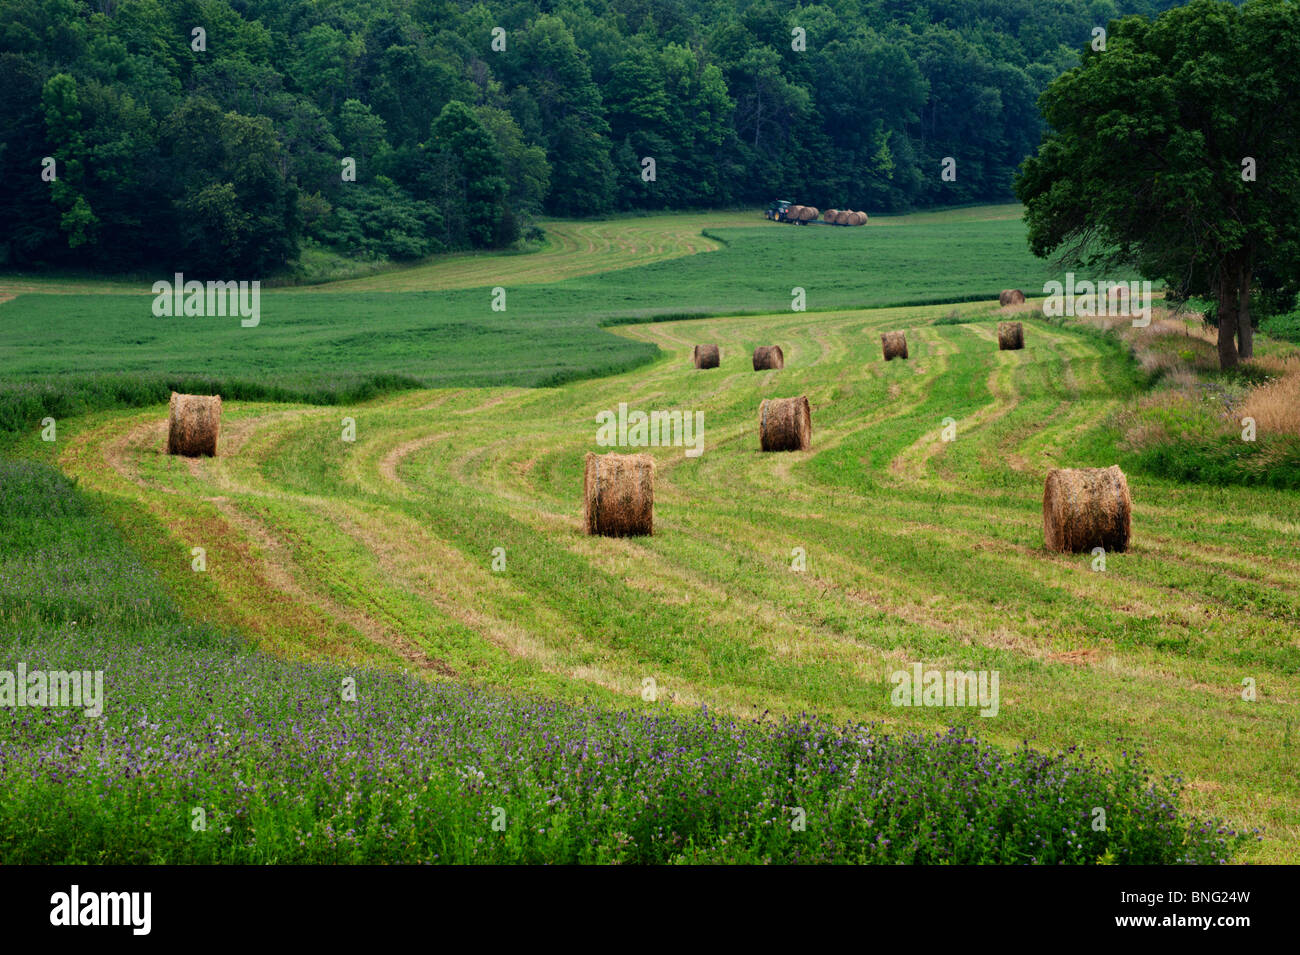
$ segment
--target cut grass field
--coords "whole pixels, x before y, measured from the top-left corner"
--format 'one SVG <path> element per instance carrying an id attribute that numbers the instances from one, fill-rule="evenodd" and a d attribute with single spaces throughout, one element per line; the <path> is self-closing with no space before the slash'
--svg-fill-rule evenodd
<path id="1" fill-rule="evenodd" d="M 82 723 L 13 724 L 18 785 L 0 805 L 0 856 L 18 860 L 392 861 L 394 840 L 415 847 L 401 859 L 517 861 L 812 858 L 796 840 L 772 840 L 737 819 L 815 800 L 838 805 L 820 851 L 844 861 L 1219 859 L 1208 829 L 1183 844 L 1150 815 L 1165 797 L 1121 771 L 1114 787 L 1085 772 L 1078 799 L 1150 804 L 1083 846 L 1061 829 L 1050 848 L 1030 834 L 1048 814 L 1071 826 L 1080 812 L 1049 791 L 1021 798 L 1009 756 L 974 790 L 924 766 L 965 765 L 963 734 L 896 750 L 917 788 L 901 804 L 941 805 L 945 823 L 876 803 L 892 829 L 862 828 L 866 790 L 846 800 L 830 766 L 798 767 L 788 785 L 761 771 L 716 797 L 690 798 L 675 774 L 731 759 L 717 723 L 641 723 L 633 746 L 685 754 L 658 783 L 612 783 L 638 795 L 613 813 L 552 756 L 552 734 L 609 725 L 614 749 L 627 748 L 628 711 L 688 717 L 694 703 L 741 717 L 812 712 L 836 719 L 877 720 L 890 733 L 965 725 L 990 742 L 1113 756 L 1139 748 L 1158 770 L 1185 774 L 1182 809 L 1266 832 L 1246 860 L 1299 862 L 1300 792 L 1293 726 L 1300 661 L 1300 523 L 1292 491 L 1186 485 L 1133 472 L 1134 548 L 1094 573 L 1091 559 L 1043 552 L 1039 502 L 1046 468 L 1117 461 L 1112 414 L 1137 398 L 1145 378 L 1122 343 L 1087 330 L 1028 319 L 1025 352 L 997 352 L 991 304 L 925 306 L 1041 287 L 1051 271 L 1028 255 L 1016 205 L 873 219 L 866 229 L 782 226 L 742 213 L 549 224 L 548 248 L 534 254 L 449 257 L 319 289 L 267 290 L 257 330 L 228 319 L 153 319 L 139 284 L 0 277 L 0 435 L 9 454 L 55 462 L 80 489 L 6 470 L 7 508 L 33 513 L 0 535 L 0 605 L 13 652 L 68 665 L 108 659 L 117 705 L 100 730 L 107 763 L 80 765 Z M 657 448 L 656 537 L 613 541 L 581 534 L 582 453 L 595 448 L 596 412 L 634 408 L 705 412 L 704 456 Z M 1000 671 L 1000 712 L 891 707 L 889 673 L 913 664 Z M 221 390 L 227 399 L 220 457 L 193 461 L 162 456 L 168 386 Z M 813 402 L 813 451 L 763 456 L 757 449 L 758 401 L 803 393 Z M 364 665 L 401 668 L 438 683 L 435 693 L 363 670 L 369 697 L 359 716 L 327 701 L 342 674 Z M 469 832 L 505 798 L 527 829 L 482 853 Z M 181 807 L 221 802 L 228 840 L 196 845 Z M 220 771 L 199 781 L 169 755 L 146 773 L 133 754 L 193 746 Z M 596 704 L 597 714 L 510 702 L 451 682 Z M 355 790 L 308 763 L 362 734 L 333 765 L 375 782 Z M 882 363 L 879 331 L 907 328 L 911 361 Z M 750 371 L 753 345 L 783 345 L 784 371 Z M 720 370 L 691 369 L 692 344 L 721 343 Z M 59 442 L 38 440 L 39 419 L 58 398 Z M 105 796 L 63 782 L 82 770 L 106 780 Z M 808 733 L 795 722 L 771 736 L 778 754 Z M 525 736 L 540 754 L 522 779 L 515 750 Z M 495 755 L 486 727 L 513 723 L 508 747 Z M 253 787 L 229 804 L 230 775 L 261 781 Z M 490 311 L 490 287 L 508 287 L 508 312 Z M 101 509 L 130 543 L 130 552 L 97 524 Z M 270 739 L 293 741 L 272 766 L 263 758 Z M 646 800 L 678 816 L 671 826 L 637 807 Z M 239 632 L 272 656 L 227 648 Z M 787 311 L 797 284 L 814 312 Z M 206 549 L 207 572 L 191 571 L 192 547 Z M 341 441 L 343 417 L 356 419 L 356 443 Z M 661 702 L 642 700 L 645 679 L 655 679 Z M 957 441 L 938 437 L 946 417 L 957 421 Z M 136 830 L 120 822 L 143 811 L 153 821 Z M 1240 699 L 1245 678 L 1257 683 L 1258 702 Z M 794 548 L 807 552 L 807 571 L 790 569 Z M 966 813 L 979 825 L 978 844 L 967 843 Z M 62 824 L 40 821 L 55 799 Z"/>
<path id="2" fill-rule="evenodd" d="M 265 650 L 311 660 L 386 663 L 446 678 L 640 706 L 643 681 L 652 677 L 666 700 L 742 715 L 807 711 L 924 731 L 962 722 L 991 741 L 1112 754 L 1141 747 L 1157 770 L 1185 774 L 1188 811 L 1266 830 L 1248 860 L 1300 862 L 1300 769 L 1293 726 L 1300 666 L 1300 521 L 1293 492 L 1192 486 L 1132 474 L 1133 548 L 1094 572 L 1091 555 L 1053 556 L 1043 551 L 1040 500 L 1047 467 L 1113 463 L 1098 424 L 1139 389 L 1139 371 L 1120 344 L 1094 333 L 1027 319 L 1025 351 L 998 352 L 990 304 L 957 306 L 963 322 L 933 325 L 954 306 L 788 313 L 630 326 L 616 332 L 631 343 L 659 346 L 663 357 L 627 373 L 550 388 L 425 389 L 337 408 L 227 402 L 220 457 L 194 461 L 163 457 L 164 408 L 104 411 L 67 424 L 56 452 L 59 466 L 100 498 L 192 614 L 245 631 Z M 626 402 L 634 408 L 705 412 L 704 455 L 688 459 L 679 448 L 650 449 L 658 464 L 654 538 L 592 539 L 581 534 L 582 453 L 595 449 L 596 413 Z M 995 719 L 952 709 L 891 707 L 889 673 L 910 666 L 1000 671 L 1001 706 Z M 812 452 L 760 455 L 756 413 L 761 398 L 808 394 L 814 411 Z M 755 374 L 748 364 L 754 344 L 783 346 L 786 369 Z M 881 362 L 879 332 L 906 328 L 911 360 Z M 702 373 L 691 368 L 692 344 L 719 342 L 723 367 Z M 191 547 L 207 549 L 207 573 L 191 572 Z M 341 417 L 356 418 L 356 443 L 341 441 Z M 957 440 L 940 441 L 943 418 L 956 419 Z M 807 551 L 807 571 L 791 571 L 793 548 Z M 1241 700 L 1245 678 L 1257 684 L 1258 701 Z M 492 571 L 493 548 L 504 548 L 506 570 Z"/>
<path id="3" fill-rule="evenodd" d="M 542 385 L 628 370 L 654 358 L 651 344 L 607 332 L 601 324 L 672 316 L 776 311 L 789 308 L 795 286 L 804 289 L 809 310 L 995 297 L 1007 283 L 1039 288 L 1052 271 L 1029 255 L 1015 207 L 996 206 L 891 218 L 861 229 L 786 225 L 763 221 L 757 212 L 660 216 L 583 224 L 555 223 L 549 248 L 533 254 L 454 257 L 376 276 L 304 290 L 266 290 L 257 328 L 243 328 L 236 317 L 154 317 L 149 295 L 76 294 L 77 284 L 0 282 L 12 292 L 37 287 L 66 294 L 25 293 L 0 304 L 0 432 L 33 427 L 46 415 L 62 418 L 96 407 L 148 404 L 165 399 L 169 390 L 218 391 L 229 398 L 335 403 L 413 386 Z M 492 287 L 506 288 L 505 311 L 493 311 Z"/>

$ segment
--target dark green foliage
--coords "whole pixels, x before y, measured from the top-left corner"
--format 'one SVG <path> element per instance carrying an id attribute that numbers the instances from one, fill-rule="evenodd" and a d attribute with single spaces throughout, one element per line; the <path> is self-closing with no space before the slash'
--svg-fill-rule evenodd
<path id="1" fill-rule="evenodd" d="M 1300 133 L 1300 99 L 1295 94 L 1300 62 L 1300 6 L 1283 0 L 1250 0 L 1239 7 L 1224 0 L 1196 0 L 1151 20 L 1132 17 L 1113 23 L 1105 50 L 1088 50 L 1081 65 L 1056 80 L 1042 96 L 1041 107 L 1052 129 L 1038 153 L 1026 161 L 1016 191 L 1026 204 L 1031 246 L 1039 256 L 1060 252 L 1062 259 L 1164 279 L 1180 294 L 1213 296 L 1222 368 L 1253 355 L 1250 308 L 1253 287 L 1258 283 L 1275 297 L 1295 290 L 1300 279 L 1295 252 L 1300 243 L 1300 161 L 1293 146 Z"/>
<path id="2" fill-rule="evenodd" d="M 1274 315 L 1262 321 L 1260 326 L 1262 330 L 1272 337 L 1300 344 L 1300 309 L 1292 311 Z"/>
<path id="3" fill-rule="evenodd" d="M 411 258 L 441 249 L 509 246 L 540 213 L 582 217 L 620 210 L 754 205 L 784 194 L 811 205 L 884 211 L 1009 198 L 1012 172 L 1040 136 L 1034 100 L 1111 13 L 1153 13 L 1168 0 L 1064 0 L 1057 4 L 930 0 L 904 5 L 759 3 L 740 11 L 731 0 L 684 0 L 671 4 L 568 0 L 539 5 L 490 0 L 472 5 L 374 0 L 322 5 L 308 0 L 124 0 L 106 5 L 54 0 L 6 0 L 0 39 L 0 149 L 7 187 L 0 196 L 0 265 L 18 268 L 61 266 L 257 278 L 294 260 L 301 235 L 355 257 Z M 955 183 L 940 180 L 940 162 L 949 155 L 958 163 Z M 54 156 L 60 178 L 43 182 L 39 162 Z M 356 160 L 355 182 L 341 175 L 344 157 Z M 192 30 L 206 30 L 206 48 L 195 50 Z M 492 48 L 496 27 L 504 30 L 505 49 Z M 792 49 L 795 28 L 803 30 L 804 50 Z M 654 159 L 656 176 L 643 178 L 644 160 Z M 382 174 L 395 184 L 366 192 Z"/>
<path id="4" fill-rule="evenodd" d="M 460 231 L 474 247 L 484 248 L 508 243 L 517 236 L 511 235 L 505 243 L 497 242 L 506 212 L 507 183 L 504 177 L 504 162 L 493 135 L 485 130 L 473 111 L 461 101 L 452 101 L 443 110 L 433 125 L 433 140 L 429 147 L 442 155 L 437 167 L 445 173 L 441 183 L 446 213 L 463 219 Z"/>
<path id="5" fill-rule="evenodd" d="M 338 205 L 324 213 L 311 231 L 312 236 L 336 247 L 347 254 L 364 259 L 416 259 L 441 250 L 444 245 L 435 237 L 441 230 L 442 216 L 433 204 L 412 198 L 387 177 L 379 176 L 369 183 L 358 183 L 341 193 Z"/>

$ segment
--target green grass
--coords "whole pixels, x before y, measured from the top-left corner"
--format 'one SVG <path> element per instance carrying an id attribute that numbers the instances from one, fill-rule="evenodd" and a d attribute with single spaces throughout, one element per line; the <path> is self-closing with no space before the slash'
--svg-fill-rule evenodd
<path id="1" fill-rule="evenodd" d="M 1217 823 L 1168 811 L 1178 800 L 1178 783 L 1154 779 L 1133 755 L 1112 762 L 989 747 L 959 731 L 931 736 L 889 734 L 869 725 L 836 726 L 817 719 L 737 721 L 648 701 L 628 709 L 567 703 L 332 663 L 308 666 L 254 651 L 220 629 L 187 621 L 159 579 L 139 567 L 126 543 L 93 501 L 47 464 L 0 462 L 0 622 L 0 671 L 102 671 L 102 711 L 92 718 L 73 708 L 0 708 L 0 864 L 112 863 L 657 863 L 672 862 L 1023 863 L 1205 863 L 1230 860 L 1249 839 Z M 1107 828 L 1092 828 L 1095 806 L 1107 807 Z M 356 683 L 351 700 L 340 691 L 346 680 Z"/>
<path id="2" fill-rule="evenodd" d="M 703 704 L 734 715 L 811 712 L 930 733 L 960 722 L 1008 748 L 1026 739 L 1053 751 L 1078 744 L 1104 755 L 1142 747 L 1157 771 L 1186 774 L 1185 808 L 1266 830 L 1251 859 L 1293 862 L 1300 815 L 1297 761 L 1289 727 L 1300 666 L 1300 555 L 1294 494 L 1274 489 L 1198 487 L 1132 473 L 1134 546 L 1094 573 L 1090 557 L 1043 553 L 1040 500 L 1047 467 L 1113 463 L 1098 422 L 1141 395 L 1146 380 L 1117 340 L 1027 318 L 1024 352 L 997 351 L 990 305 L 956 305 L 967 323 L 935 325 L 954 305 L 779 314 L 627 326 L 619 334 L 662 349 L 663 357 L 628 373 L 541 390 L 513 388 L 424 390 L 331 409 L 230 402 L 221 458 L 190 463 L 162 456 L 164 410 L 104 412 L 71 424 L 59 447 L 59 466 L 105 498 L 118 521 L 139 523 L 157 565 L 188 575 L 189 548 L 206 545 L 210 564 L 202 590 L 183 596 L 195 614 L 246 633 L 268 651 L 311 660 L 362 660 L 376 651 L 443 677 L 559 696 L 593 692 L 634 706 L 648 677 L 676 704 Z M 595 449 L 595 413 L 627 401 L 633 408 L 702 410 L 707 418 L 704 456 L 656 448 L 656 536 L 619 542 L 585 537 L 580 530 L 582 453 Z M 918 661 L 928 667 L 999 670 L 1004 700 L 998 717 L 891 706 L 888 674 Z M 813 452 L 760 455 L 754 428 L 760 398 L 805 393 L 813 403 Z M 690 369 L 690 346 L 699 340 L 720 342 L 724 364 L 716 373 Z M 782 344 L 787 368 L 756 375 L 748 362 L 758 343 Z M 879 332 L 907 329 L 911 360 L 881 362 Z M 357 442 L 340 441 L 342 415 L 356 417 Z M 956 442 L 938 440 L 944 418 L 957 421 Z M 806 550 L 807 572 L 791 571 L 793 548 Z M 1239 696 L 1248 676 L 1261 691 L 1256 703 Z M 505 573 L 490 569 L 496 547 L 508 557 Z"/>
<path id="3" fill-rule="evenodd" d="M 702 216 L 655 217 L 584 225 L 602 233 L 562 233 L 573 246 L 557 265 L 543 255 L 481 256 L 305 291 L 265 291 L 258 328 L 242 328 L 234 318 L 155 318 L 148 295 L 23 294 L 0 306 L 0 432 L 33 429 L 46 414 L 61 419 L 93 408 L 153 404 L 172 391 L 218 391 L 228 398 L 339 403 L 411 386 L 544 385 L 631 369 L 655 357 L 653 345 L 612 335 L 598 326 L 665 316 L 776 311 L 790 308 L 792 287 L 805 288 L 808 310 L 994 298 L 1004 286 L 1039 287 L 1052 273 L 1027 253 L 1021 222 L 1002 207 L 968 210 L 892 220 L 878 228 L 795 227 L 769 223 L 710 231 L 724 243 L 715 251 L 686 256 L 687 231 L 701 227 Z M 481 279 L 486 287 L 383 294 L 369 289 L 435 283 L 452 267 Z M 579 269 L 611 269 L 545 284 L 516 284 L 515 274 L 536 282 Z M 493 312 L 490 288 L 499 283 L 507 288 L 506 312 Z M 669 254 L 676 256 L 629 269 L 626 263 Z M 619 229 L 631 230 L 632 239 L 619 240 Z M 722 221 L 750 221 L 731 214 Z"/>
<path id="4" fill-rule="evenodd" d="M 1300 345 L 1300 308 L 1287 313 L 1271 316 L 1261 323 L 1260 329 L 1271 337 L 1291 342 Z"/>
<path id="5" fill-rule="evenodd" d="M 1300 533 L 1294 491 L 1198 485 L 1133 471 L 1133 548 L 1094 572 L 1090 558 L 1043 552 L 1040 499 L 1048 466 L 1107 466 L 1119 456 L 1107 421 L 1145 399 L 1150 379 L 1113 337 L 1027 315 L 1025 351 L 997 351 L 992 302 L 862 310 L 833 304 L 955 299 L 1041 282 L 1014 264 L 1020 222 L 967 214 L 856 230 L 769 225 L 718 230 L 726 245 L 699 255 L 627 242 L 619 262 L 656 254 L 654 263 L 593 272 L 619 232 L 586 233 L 587 252 L 514 257 L 520 276 L 584 272 L 551 284 L 510 285 L 510 311 L 494 318 L 485 288 L 382 295 L 328 290 L 267 293 L 261 328 L 149 326 L 148 296 L 57 297 L 82 309 L 79 319 L 50 305 L 57 296 L 25 296 L 0 306 L 4 359 L 22 397 L 8 451 L 59 465 L 131 544 L 179 607 L 160 624 L 245 634 L 261 652 L 250 667 L 285 681 L 284 658 L 318 668 L 292 678 L 302 694 L 322 693 L 341 667 L 399 667 L 442 681 L 638 709 L 647 678 L 660 688 L 660 709 L 682 714 L 702 703 L 731 718 L 813 712 L 837 721 L 873 721 L 891 734 L 944 733 L 955 723 L 1008 750 L 1027 740 L 1052 752 L 1080 745 L 1108 760 L 1139 749 L 1158 773 L 1183 773 L 1182 811 L 1265 831 L 1247 860 L 1297 862 L 1300 774 L 1293 729 L 1300 664 Z M 704 411 L 705 455 L 657 448 L 655 536 L 629 540 L 588 539 L 581 531 L 582 454 L 595 448 L 596 413 L 627 401 L 633 408 Z M 889 674 L 914 662 L 937 668 L 998 670 L 1003 690 L 999 716 L 891 706 Z M 187 375 L 226 390 L 221 456 L 191 462 L 163 456 L 166 382 Z M 341 794 L 314 781 L 289 817 L 267 816 L 268 854 L 240 849 L 237 859 L 388 859 L 374 846 L 417 832 L 386 802 L 362 857 L 301 838 L 318 807 Z M 62 660 L 81 652 L 65 612 L 42 607 L 41 580 L 59 580 L 59 564 L 10 553 L 16 619 L 42 619 Z M 813 403 L 813 451 L 763 456 L 754 430 L 760 399 L 803 394 Z M 57 444 L 39 442 L 34 375 L 52 373 L 61 401 L 78 380 L 101 384 L 80 406 L 106 409 L 60 422 Z M 420 841 L 421 858 L 586 858 L 564 831 L 479 856 L 470 845 Z M 623 858 L 787 858 L 792 842 L 716 849 L 723 830 L 715 814 L 700 842 Z M 440 812 L 468 827 L 481 807 L 440 778 L 421 803 L 419 832 Z M 120 804 L 78 798 L 67 814 L 121 850 Z M 123 693 L 152 707 L 189 705 L 146 690 L 201 665 L 181 657 L 141 674 Z M 169 817 L 143 841 L 192 860 L 181 821 Z M 0 828 L 23 826 L 49 790 L 24 788 Z M 906 329 L 911 360 L 881 362 L 879 333 Z M 692 344 L 719 342 L 723 367 L 705 373 L 689 367 Z M 752 347 L 782 344 L 786 369 L 753 373 Z M 445 281 L 446 269 L 436 263 L 389 276 L 412 283 Z M 94 522 L 79 514 L 86 537 L 58 554 L 97 553 Z M 610 374 L 542 390 L 521 386 L 604 368 Z M 707 308 L 746 316 L 650 322 Z M 475 277 L 510 265 L 482 257 L 461 263 Z M 789 312 L 789 286 L 806 287 L 811 312 Z M 106 569 L 105 594 L 132 592 L 116 582 L 128 557 Z M 199 795 L 168 788 L 151 810 Z M 105 640 L 136 632 L 128 622 L 109 620 Z M 190 571 L 192 547 L 207 549 L 208 571 Z M 343 416 L 356 418 L 356 443 L 340 441 Z M 939 440 L 946 418 L 956 421 L 957 441 Z M 806 552 L 807 570 L 790 569 L 795 547 Z M 1241 699 L 1244 679 L 1255 681 L 1258 700 Z M 303 770 L 292 758 L 276 771 L 289 778 Z M 418 382 L 440 388 L 382 394 Z M 835 824 L 862 839 L 848 814 Z"/>

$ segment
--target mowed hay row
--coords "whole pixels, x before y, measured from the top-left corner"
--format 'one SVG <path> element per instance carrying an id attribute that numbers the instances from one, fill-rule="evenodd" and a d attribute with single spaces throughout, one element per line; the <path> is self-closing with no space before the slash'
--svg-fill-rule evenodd
<path id="1" fill-rule="evenodd" d="M 753 369 L 756 371 L 774 369 L 781 369 L 785 366 L 783 352 L 780 346 L 759 346 L 754 349 L 753 358 Z"/>
<path id="2" fill-rule="evenodd" d="M 764 399 L 760 404 L 760 443 L 762 452 L 807 451 L 811 446 L 811 424 L 810 405 L 806 395 L 783 399 Z"/>
<path id="3" fill-rule="evenodd" d="M 718 368 L 720 364 L 720 350 L 718 345 L 714 344 L 694 345 L 693 356 L 694 367 L 698 369 Z"/>
<path id="4" fill-rule="evenodd" d="M 584 521 L 586 534 L 613 537 L 653 535 L 654 480 L 654 460 L 649 454 L 599 454 L 588 452 L 585 457 L 584 486 Z"/>
<path id="5" fill-rule="evenodd" d="M 215 456 L 219 437 L 222 400 L 219 395 L 209 396 L 183 394 L 172 392 L 169 401 L 169 425 L 166 453 L 170 455 L 199 456 Z"/>
<path id="6" fill-rule="evenodd" d="M 997 331 L 999 350 L 1019 350 L 1024 348 L 1024 335 L 1022 323 L 1018 322 L 999 322 Z"/>
<path id="7" fill-rule="evenodd" d="M 1026 300 L 1024 293 L 1018 289 L 1008 289 L 1001 292 L 999 296 L 999 302 L 1001 306 L 1015 305 L 1024 304 Z"/>
<path id="8" fill-rule="evenodd" d="M 1127 551 L 1131 529 L 1131 499 L 1125 475 L 1117 465 L 1108 468 L 1051 469 L 1046 478 L 1043 502 L 1043 518 L 1045 543 L 1048 550 L 1066 553 L 1088 552 L 1099 546 L 1110 552 Z"/>
<path id="9" fill-rule="evenodd" d="M 901 331 L 892 331 L 881 334 L 883 356 L 886 361 L 896 358 L 907 359 L 909 355 L 905 333 Z"/>

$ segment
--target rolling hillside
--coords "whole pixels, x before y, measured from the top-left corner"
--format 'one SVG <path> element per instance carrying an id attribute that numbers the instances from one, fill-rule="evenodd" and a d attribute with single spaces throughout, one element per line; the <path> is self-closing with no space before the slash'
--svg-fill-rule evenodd
<path id="1" fill-rule="evenodd" d="M 1134 478 L 1134 547 L 1095 573 L 1089 557 L 1050 556 L 1042 550 L 1040 495 L 1048 466 L 1112 464 L 1114 450 L 1095 442 L 1096 423 L 1137 390 L 1136 369 L 1111 339 L 1029 320 L 1025 352 L 998 352 L 988 305 L 966 305 L 960 323 L 934 325 L 952 306 L 726 318 L 626 327 L 618 333 L 663 348 L 663 358 L 625 374 L 543 390 L 504 388 L 417 391 L 352 407 L 228 404 L 220 458 L 192 461 L 160 455 L 166 421 L 157 408 L 89 417 L 58 457 L 61 468 L 108 499 L 195 613 L 242 628 L 268 650 L 322 660 L 385 661 L 443 678 L 635 703 L 647 677 L 675 702 L 744 714 L 809 711 L 931 730 L 961 721 L 991 740 L 1108 752 L 1141 746 L 1158 768 L 1188 776 L 1190 806 L 1268 830 L 1259 859 L 1292 860 L 1300 799 L 1289 717 L 1296 703 L 1300 582 L 1293 495 L 1275 490 L 1225 490 Z M 650 449 L 658 463 L 655 537 L 630 541 L 584 537 L 581 531 L 581 455 L 595 448 L 595 414 L 625 402 L 632 408 L 705 412 L 704 454 L 692 459 L 679 448 Z M 912 664 L 1000 671 L 1003 701 L 997 717 L 890 706 L 888 673 Z M 761 455 L 755 416 L 761 397 L 808 394 L 813 408 L 813 452 Z M 886 364 L 879 359 L 879 331 L 906 328 L 913 357 Z M 753 373 L 748 352 L 762 342 L 785 347 L 785 371 Z M 720 342 L 722 369 L 699 373 L 689 366 L 692 343 Z M 191 547 L 207 548 L 207 574 L 189 572 Z M 342 416 L 356 418 L 356 443 L 341 441 Z M 1242 678 L 1257 681 L 1259 702 L 1241 701 Z M 940 441 L 943 418 L 956 421 L 956 441 Z M 805 549 L 807 571 L 791 570 L 794 548 Z M 505 571 L 492 571 L 494 548 L 504 548 Z"/>

